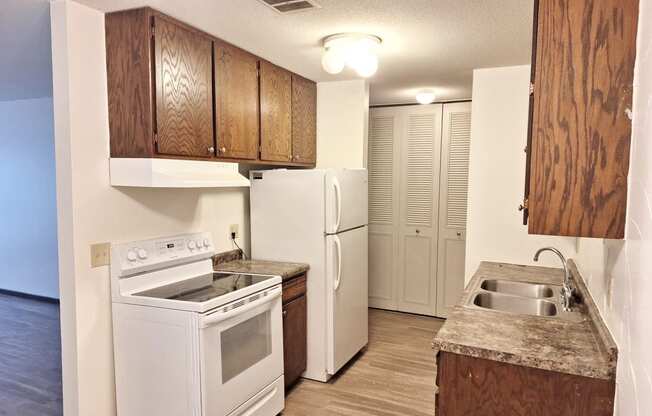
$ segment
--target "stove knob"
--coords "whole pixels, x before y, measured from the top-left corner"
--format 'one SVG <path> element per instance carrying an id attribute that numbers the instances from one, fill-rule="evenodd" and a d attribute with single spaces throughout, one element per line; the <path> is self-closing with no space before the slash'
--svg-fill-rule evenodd
<path id="1" fill-rule="evenodd" d="M 210 243 L 208 239 L 204 239 L 203 242 L 203 246 L 207 248 L 210 247 Z"/>
<path id="2" fill-rule="evenodd" d="M 144 260 L 148 257 L 148 254 L 146 250 L 144 249 L 138 249 L 137 254 L 139 259 Z"/>
<path id="3" fill-rule="evenodd" d="M 191 240 L 189 241 L 188 241 L 187 245 L 188 247 L 191 251 L 195 249 L 196 248 L 196 244 L 195 241 Z"/>
<path id="4" fill-rule="evenodd" d="M 131 262 L 135 261 L 137 259 L 137 255 L 135 251 L 133 250 L 129 250 L 127 253 L 127 260 L 129 260 Z"/>
<path id="5" fill-rule="evenodd" d="M 202 242 L 201 240 L 197 240 L 196 242 L 196 246 L 198 249 L 202 249 L 203 247 Z"/>

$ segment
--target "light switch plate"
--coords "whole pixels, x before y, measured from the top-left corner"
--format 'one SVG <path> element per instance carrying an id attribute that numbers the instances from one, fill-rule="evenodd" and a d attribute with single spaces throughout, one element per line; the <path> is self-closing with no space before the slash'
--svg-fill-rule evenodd
<path id="1" fill-rule="evenodd" d="M 91 251 L 91 268 L 105 266 L 109 265 L 110 261 L 110 243 L 99 243 L 97 244 L 92 244 L 90 249 Z"/>
<path id="2" fill-rule="evenodd" d="M 235 233 L 235 238 L 239 238 L 239 225 L 237 224 L 231 224 L 229 230 L 229 237 Z"/>

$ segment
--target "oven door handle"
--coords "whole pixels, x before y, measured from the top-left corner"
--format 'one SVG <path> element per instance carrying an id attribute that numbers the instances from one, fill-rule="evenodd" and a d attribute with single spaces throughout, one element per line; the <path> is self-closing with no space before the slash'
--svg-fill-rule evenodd
<path id="1" fill-rule="evenodd" d="M 261 298 L 226 312 L 216 312 L 202 318 L 200 324 L 200 328 L 204 329 L 224 321 L 235 316 L 256 308 L 260 306 L 271 302 L 277 299 L 281 296 L 282 291 L 280 287 L 268 291 L 267 295 L 266 295 Z"/>

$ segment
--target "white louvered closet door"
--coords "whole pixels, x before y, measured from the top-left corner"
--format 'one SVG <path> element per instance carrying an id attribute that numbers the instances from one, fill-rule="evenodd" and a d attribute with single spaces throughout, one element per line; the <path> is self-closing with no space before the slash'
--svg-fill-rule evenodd
<path id="1" fill-rule="evenodd" d="M 439 220 L 438 268 L 437 277 L 437 316 L 446 317 L 450 307 L 457 303 L 464 287 L 465 242 L 466 232 L 468 178 L 471 120 L 471 102 L 445 104 L 443 110 L 443 118 L 440 197 L 439 202 L 440 211 Z"/>
<path id="2" fill-rule="evenodd" d="M 378 108 L 370 110 L 368 161 L 369 183 L 369 232 L 368 236 L 369 246 L 369 307 L 393 310 L 397 309 L 396 281 L 398 245 L 398 193 L 399 185 L 398 158 L 400 141 L 401 119 L 393 108 Z"/>
<path id="3" fill-rule="evenodd" d="M 454 104 L 377 108 L 371 109 L 368 157 L 369 181 L 369 305 L 373 307 L 436 316 L 446 316 L 447 308 L 457 300 L 464 286 L 464 267 L 471 102 Z"/>
<path id="4" fill-rule="evenodd" d="M 435 315 L 437 298 L 436 275 L 437 271 L 438 215 L 442 104 L 420 106 L 407 106 L 400 109 L 403 121 L 401 138 L 400 167 L 400 189 L 398 194 L 400 199 L 398 241 L 399 248 L 397 281 L 398 310 L 407 312 L 430 315 Z"/>

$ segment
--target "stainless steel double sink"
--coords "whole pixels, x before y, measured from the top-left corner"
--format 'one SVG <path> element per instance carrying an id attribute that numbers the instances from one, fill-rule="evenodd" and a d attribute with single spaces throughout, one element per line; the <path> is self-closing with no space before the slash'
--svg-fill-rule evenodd
<path id="1" fill-rule="evenodd" d="M 499 279 L 482 279 L 478 287 L 469 299 L 467 306 L 505 312 L 515 314 L 522 314 L 542 317 L 561 318 L 576 320 L 581 319 L 581 315 L 576 312 L 563 312 L 559 302 L 561 286 Z"/>

